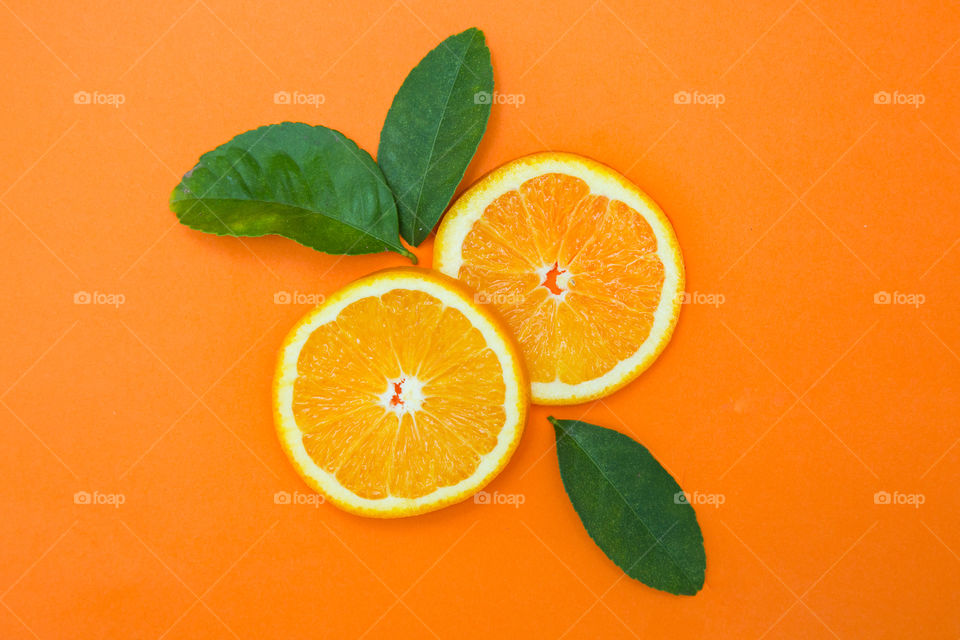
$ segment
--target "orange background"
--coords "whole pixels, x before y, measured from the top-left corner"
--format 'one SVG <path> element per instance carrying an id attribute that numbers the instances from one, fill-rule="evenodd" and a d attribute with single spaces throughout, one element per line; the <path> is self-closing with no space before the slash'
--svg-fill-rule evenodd
<path id="1" fill-rule="evenodd" d="M 952 2 L 886 2 L 860 10 L 824 0 L 680 3 L 663 0 L 575 2 L 229 2 L 225 0 L 43 3 L 3 0 L 0 15 L 4 68 L 0 199 L 4 352 L 0 369 L 2 483 L 0 638 L 138 638 L 389 637 L 956 638 L 960 633 L 960 545 L 958 471 L 960 200 L 959 7 Z M 285 119 L 321 123 L 341 130 L 373 153 L 390 100 L 410 68 L 441 39 L 474 25 L 486 30 L 499 91 L 524 103 L 495 105 L 486 136 L 463 185 L 513 157 L 546 148 L 579 152 L 609 163 L 649 192 L 673 221 L 686 259 L 689 292 L 722 295 L 722 305 L 687 304 L 670 347 L 641 379 L 601 402 L 559 409 L 533 408 L 524 439 L 510 465 L 488 490 L 525 496 L 523 506 L 463 504 L 411 520 L 377 521 L 350 516 L 330 506 L 274 504 L 275 491 L 309 493 L 280 451 L 271 420 L 269 393 L 275 352 L 285 332 L 309 307 L 274 303 L 275 293 L 328 294 L 359 275 L 406 262 L 396 255 L 332 258 L 279 238 L 221 239 L 181 228 L 167 208 L 168 193 L 199 155 L 244 130 Z M 708 557 L 706 587 L 693 599 L 668 596 L 625 578 L 588 539 L 561 487 L 547 414 L 619 428 L 648 446 L 688 492 L 723 505 L 697 504 Z M 276 90 L 324 95 L 320 107 L 274 104 Z M 74 104 L 76 91 L 123 94 L 123 105 Z M 677 91 L 723 94 L 722 106 L 674 103 Z M 123 495 L 121 506 L 73 503 L 77 491 Z M 923 505 L 874 504 L 878 491 L 922 496 Z M 873 303 L 880 291 L 923 295 L 921 305 Z M 874 104 L 877 91 L 923 96 L 924 104 Z M 74 304 L 77 292 L 123 295 L 123 304 Z M 430 240 L 416 252 L 429 266 Z"/>

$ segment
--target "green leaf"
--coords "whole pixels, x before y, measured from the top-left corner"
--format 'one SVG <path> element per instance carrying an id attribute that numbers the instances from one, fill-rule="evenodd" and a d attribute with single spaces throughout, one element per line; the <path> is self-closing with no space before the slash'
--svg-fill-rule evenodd
<path id="1" fill-rule="evenodd" d="M 244 236 L 280 235 L 322 252 L 334 254 L 362 254 L 391 250 L 417 261 L 399 240 L 396 204 L 379 168 L 369 155 L 341 133 L 321 126 L 284 122 L 251 130 L 202 155 L 194 168 L 186 173 L 171 195 L 170 206 L 183 224 L 198 230 L 219 235 Z"/>
<path id="2" fill-rule="evenodd" d="M 449 203 L 471 160 L 485 131 L 490 112 L 493 93 L 493 71 L 483 32 L 474 27 L 448 38 L 426 55 L 407 77 L 394 99 L 382 129 L 377 159 L 397 199 L 400 217 L 400 233 L 411 245 L 418 246 L 430 233 Z"/>
<path id="3" fill-rule="evenodd" d="M 631 577 L 657 589 L 680 595 L 693 595 L 703 587 L 706 563 L 702 534 L 694 512 L 675 480 L 642 445 L 625 435 L 613 430 L 579 421 L 551 419 L 555 429 L 558 457 L 562 481 L 572 503 L 587 531 L 602 551 Z"/>

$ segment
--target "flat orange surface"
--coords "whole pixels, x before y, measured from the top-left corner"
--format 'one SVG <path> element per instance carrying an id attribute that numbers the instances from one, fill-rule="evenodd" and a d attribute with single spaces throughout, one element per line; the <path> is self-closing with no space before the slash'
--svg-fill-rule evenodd
<path id="1" fill-rule="evenodd" d="M 680 3 L 663 0 L 575 2 L 229 2 L 225 0 L 44 3 L 3 0 L 0 13 L 4 70 L 0 205 L 4 347 L 0 365 L 2 505 L 0 524 L 0 638 L 490 638 L 956 638 L 960 633 L 960 429 L 960 247 L 960 7 L 951 2 L 882 2 L 862 9 L 823 0 Z M 317 503 L 281 453 L 271 420 L 270 387 L 276 348 L 311 300 L 373 270 L 406 263 L 396 254 L 338 259 L 279 238 L 221 239 L 182 228 L 166 205 L 171 189 L 201 154 L 246 129 L 288 119 L 340 129 L 373 152 L 391 98 L 410 68 L 440 39 L 473 25 L 486 30 L 501 99 L 464 185 L 511 158 L 543 149 L 574 151 L 610 163 L 651 194 L 673 220 L 685 256 L 690 298 L 668 350 L 638 381 L 603 401 L 567 408 L 534 408 L 516 457 L 488 489 L 522 504 L 464 504 L 402 522 L 366 520 Z M 708 549 L 706 587 L 694 598 L 672 597 L 625 578 L 588 538 L 561 488 L 548 414 L 616 427 L 648 446 L 693 497 Z M 277 91 L 317 96 L 310 105 L 275 104 Z M 430 266 L 430 240 L 416 252 Z"/>

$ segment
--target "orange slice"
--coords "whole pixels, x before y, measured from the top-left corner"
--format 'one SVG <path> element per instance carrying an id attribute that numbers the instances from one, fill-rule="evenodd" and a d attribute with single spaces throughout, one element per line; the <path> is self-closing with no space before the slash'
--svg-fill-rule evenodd
<path id="1" fill-rule="evenodd" d="M 400 517 L 431 511 L 467 498 L 494 478 L 509 460 L 523 431 L 529 399 L 527 380 L 517 346 L 495 314 L 473 302 L 473 295 L 458 282 L 437 272 L 413 267 L 381 271 L 349 284 L 304 317 L 289 333 L 280 351 L 274 385 L 275 419 L 282 447 L 306 482 L 337 506 L 357 514 L 378 517 Z"/>
<path id="2" fill-rule="evenodd" d="M 608 395 L 628 383 L 650 366 L 667 344 L 677 322 L 684 283 L 683 262 L 674 232 L 663 212 L 645 193 L 611 168 L 591 160 L 568 153 L 538 153 L 507 163 L 475 183 L 448 211 L 437 232 L 434 267 L 465 282 L 476 292 L 477 300 L 494 305 L 518 340 L 530 375 L 532 400 L 540 404 L 573 404 Z"/>

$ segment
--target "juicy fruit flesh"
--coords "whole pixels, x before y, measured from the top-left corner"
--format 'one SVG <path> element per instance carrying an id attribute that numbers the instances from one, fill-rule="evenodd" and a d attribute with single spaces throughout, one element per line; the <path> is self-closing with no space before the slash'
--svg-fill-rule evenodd
<path id="1" fill-rule="evenodd" d="M 362 498 L 377 499 L 389 497 L 418 498 L 473 476 L 483 456 L 493 450 L 507 417 L 503 407 L 506 391 L 500 362 L 481 334 L 460 311 L 443 305 L 439 300 L 423 292 L 397 288 L 378 297 L 364 297 L 342 308 L 336 320 L 316 328 L 301 349 L 293 395 L 293 413 L 307 452 L 317 465 L 335 476 L 340 484 Z"/>
<path id="2" fill-rule="evenodd" d="M 559 173 L 548 173 L 528 180 L 493 200 L 465 237 L 460 253 L 463 261 L 458 276 L 495 305 L 520 343 L 532 382 L 577 384 L 599 377 L 636 352 L 650 334 L 664 281 L 664 267 L 657 254 L 657 239 L 644 217 L 621 201 L 592 194 L 585 180 Z"/>

